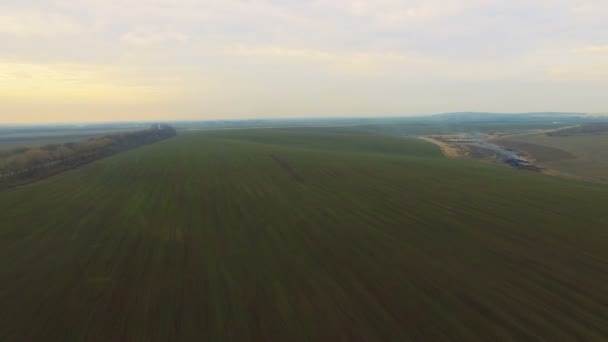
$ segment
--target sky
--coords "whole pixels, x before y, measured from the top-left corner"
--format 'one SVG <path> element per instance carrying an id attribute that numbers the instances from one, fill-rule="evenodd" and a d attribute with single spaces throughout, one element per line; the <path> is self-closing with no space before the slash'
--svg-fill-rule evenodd
<path id="1" fill-rule="evenodd" d="M 459 111 L 525 112 L 540 111 L 608 112 L 608 0 L 376 0 L 372 1 L 354 0 L 218 0 L 1 0 L 0 5 L 0 123 L 15 123 L 262 118 L 289 117 L 415 115 Z"/>

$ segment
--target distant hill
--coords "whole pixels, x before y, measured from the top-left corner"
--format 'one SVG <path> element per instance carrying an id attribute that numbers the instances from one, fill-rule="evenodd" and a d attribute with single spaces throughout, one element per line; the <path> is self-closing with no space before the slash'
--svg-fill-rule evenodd
<path id="1" fill-rule="evenodd" d="M 608 133 L 608 122 L 597 122 L 595 123 L 587 124 L 575 127 L 568 128 L 552 132 L 547 133 L 547 135 L 552 136 L 561 136 L 584 135 L 589 135 L 604 134 Z"/>
<path id="2" fill-rule="evenodd" d="M 543 112 L 521 113 L 500 113 L 478 112 L 454 112 L 434 115 L 431 117 L 436 120 L 455 121 L 473 121 L 478 122 L 501 121 L 525 121 L 529 120 L 536 121 L 557 120 L 561 121 L 576 120 L 578 121 L 587 119 L 584 113 L 556 112 Z"/>

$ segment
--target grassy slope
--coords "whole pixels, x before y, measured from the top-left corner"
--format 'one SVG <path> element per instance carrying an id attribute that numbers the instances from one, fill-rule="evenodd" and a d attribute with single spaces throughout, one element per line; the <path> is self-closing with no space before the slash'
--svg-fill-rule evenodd
<path id="1" fill-rule="evenodd" d="M 548 136 L 544 134 L 537 134 L 533 135 L 525 135 L 509 137 L 509 140 L 521 141 L 560 149 L 568 152 L 576 156 L 576 158 L 551 161 L 546 161 L 539 163 L 542 166 L 560 171 L 569 174 L 597 181 L 608 182 L 608 134 L 588 135 L 558 136 Z"/>
<path id="2" fill-rule="evenodd" d="M 470 162 L 444 160 L 433 145 L 418 141 L 314 130 L 250 130 L 186 134 L 165 142 L 120 154 L 37 184 L 0 194 L 0 341 L 186 341 L 206 339 L 210 341 L 265 341 L 450 340 L 565 339 L 605 340 L 608 336 L 608 247 L 607 187 L 568 181 Z"/>

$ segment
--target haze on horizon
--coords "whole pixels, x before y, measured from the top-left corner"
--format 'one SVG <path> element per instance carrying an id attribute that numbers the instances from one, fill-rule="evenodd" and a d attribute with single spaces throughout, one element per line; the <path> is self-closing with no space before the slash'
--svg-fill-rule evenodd
<path id="1" fill-rule="evenodd" d="M 461 1 L 419 0 L 400 1 L 394 0 L 359 1 L 353 0 L 280 1 L 112 0 L 10 0 L 0 3 L 0 124 L 7 123 L 181 119 L 216 119 L 272 117 L 411 115 L 456 111 L 538 112 L 542 111 L 606 112 L 605 91 L 608 87 L 608 4 L 605 0 L 465 0 Z"/>

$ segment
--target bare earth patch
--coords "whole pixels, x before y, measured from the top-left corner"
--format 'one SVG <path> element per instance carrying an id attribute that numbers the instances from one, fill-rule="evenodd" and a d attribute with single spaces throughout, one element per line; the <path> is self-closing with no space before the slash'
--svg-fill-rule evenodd
<path id="1" fill-rule="evenodd" d="M 510 149 L 514 150 L 521 151 L 533 157 L 534 161 L 541 162 L 554 161 L 559 160 L 574 159 L 577 157 L 572 154 L 566 151 L 557 148 L 524 142 L 509 140 L 499 140 L 501 141 L 496 141 L 496 143 Z"/>
<path id="2" fill-rule="evenodd" d="M 424 136 L 420 136 L 419 138 L 426 141 L 434 144 L 438 146 L 441 150 L 445 157 L 450 158 L 458 158 L 462 156 L 461 152 L 458 148 L 439 140 L 432 137 Z"/>

